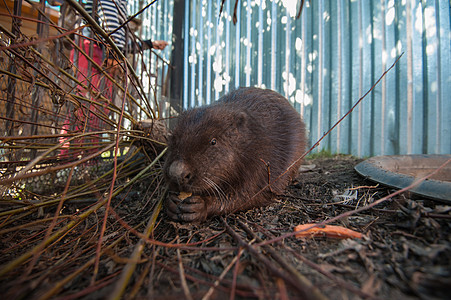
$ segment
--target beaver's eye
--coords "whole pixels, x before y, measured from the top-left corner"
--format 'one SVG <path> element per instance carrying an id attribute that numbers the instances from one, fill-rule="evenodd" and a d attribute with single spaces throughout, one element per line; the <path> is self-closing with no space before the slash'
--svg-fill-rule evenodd
<path id="1" fill-rule="evenodd" d="M 216 145 L 217 141 L 214 137 L 210 142 L 211 145 Z"/>

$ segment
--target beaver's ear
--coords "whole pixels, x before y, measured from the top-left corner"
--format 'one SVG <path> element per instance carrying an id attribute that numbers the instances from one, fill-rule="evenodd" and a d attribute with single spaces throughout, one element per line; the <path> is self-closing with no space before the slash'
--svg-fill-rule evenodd
<path id="1" fill-rule="evenodd" d="M 246 125 L 248 116 L 247 113 L 243 112 L 239 112 L 236 117 L 235 123 L 238 129 Z"/>

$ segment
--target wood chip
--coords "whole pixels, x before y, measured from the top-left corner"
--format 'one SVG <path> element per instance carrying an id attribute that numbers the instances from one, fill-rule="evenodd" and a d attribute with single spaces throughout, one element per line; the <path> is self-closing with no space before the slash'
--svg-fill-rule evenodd
<path id="1" fill-rule="evenodd" d="M 364 236 L 358 232 L 341 226 L 329 225 L 318 227 L 311 228 L 307 230 L 306 229 L 316 224 L 303 224 L 295 227 L 293 231 L 303 231 L 296 234 L 296 238 L 303 238 L 317 236 L 323 236 L 331 238 L 337 238 L 341 239 L 352 238 L 358 238 L 360 239 Z"/>

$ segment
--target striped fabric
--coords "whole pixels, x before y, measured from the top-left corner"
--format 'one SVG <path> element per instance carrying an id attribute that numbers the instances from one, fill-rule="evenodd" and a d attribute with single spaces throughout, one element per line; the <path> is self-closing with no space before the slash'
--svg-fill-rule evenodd
<path id="1" fill-rule="evenodd" d="M 97 0 L 97 4 L 98 6 L 96 19 L 98 22 L 104 29 L 107 33 L 111 33 L 113 31 L 121 25 L 127 20 L 127 0 Z M 125 36 L 125 26 L 115 32 L 110 36 L 116 44 L 121 51 L 125 50 L 126 37 Z M 87 0 L 85 7 L 86 11 L 90 14 L 92 14 L 94 0 Z"/>

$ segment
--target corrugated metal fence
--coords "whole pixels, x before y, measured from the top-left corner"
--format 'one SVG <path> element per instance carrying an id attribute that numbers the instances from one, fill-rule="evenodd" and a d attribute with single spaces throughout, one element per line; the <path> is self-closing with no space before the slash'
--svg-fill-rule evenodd
<path id="1" fill-rule="evenodd" d="M 136 70 L 140 77 L 143 85 L 149 92 L 148 98 L 158 100 L 158 107 L 155 106 L 156 101 L 152 102 L 152 109 L 157 110 L 159 118 L 167 115 L 165 104 L 170 93 L 168 83 L 169 66 L 165 63 L 170 61 L 171 47 L 167 47 L 163 50 L 157 50 L 152 52 L 146 51 L 135 58 L 134 62 L 141 62 L 136 65 Z M 128 11 L 130 15 L 134 15 L 140 11 L 139 18 L 143 21 L 136 33 L 144 40 L 162 40 L 170 42 L 172 37 L 173 14 L 174 2 L 173 0 L 158 1 L 128 0 Z M 143 118 L 146 118 L 146 114 L 142 114 Z M 164 61 L 164 64 L 159 64 L 160 61 Z"/>
<path id="2" fill-rule="evenodd" d="M 322 142 L 319 149 L 325 148 L 335 153 L 349 153 L 359 156 L 368 156 L 386 154 L 426 153 L 451 153 L 451 95 L 450 4 L 448 0 L 423 1 L 408 0 L 400 1 L 365 1 L 351 0 L 329 1 L 307 1 L 300 19 L 294 18 L 300 1 L 294 0 L 267 1 L 263 0 L 238 1 L 236 26 L 232 22 L 235 0 L 226 0 L 222 16 L 218 18 L 221 1 L 185 0 L 184 41 L 184 89 L 183 102 L 185 108 L 210 103 L 228 91 L 240 86 L 259 86 L 273 89 L 285 95 L 301 113 L 308 127 L 312 144 L 338 120 L 373 84 L 401 53 L 405 53 L 396 66 L 353 113 Z"/>

